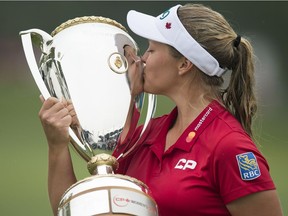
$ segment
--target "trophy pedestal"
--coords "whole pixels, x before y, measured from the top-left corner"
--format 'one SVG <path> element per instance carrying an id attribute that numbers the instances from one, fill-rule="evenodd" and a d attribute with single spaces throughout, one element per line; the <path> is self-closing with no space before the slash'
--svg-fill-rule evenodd
<path id="1" fill-rule="evenodd" d="M 155 202 L 150 195 L 151 193 L 146 185 L 137 179 L 127 176 L 112 173 L 108 173 L 113 170 L 112 166 L 115 165 L 114 160 L 116 161 L 113 156 L 102 154 L 94 156 L 97 158 L 92 163 L 95 168 L 97 175 L 92 176 L 84 179 L 71 186 L 64 194 L 59 204 L 58 213 L 59 216 L 68 216 L 115 215 L 126 215 L 149 216 L 158 215 L 157 206 Z M 90 173 L 93 169 L 89 169 Z"/>

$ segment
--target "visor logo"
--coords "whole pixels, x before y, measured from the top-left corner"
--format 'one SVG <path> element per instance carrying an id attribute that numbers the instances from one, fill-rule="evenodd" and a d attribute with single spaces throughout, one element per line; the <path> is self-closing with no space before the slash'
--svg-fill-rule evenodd
<path id="1" fill-rule="evenodd" d="M 159 18 L 161 19 L 159 20 L 162 20 L 166 18 L 170 13 L 170 12 L 171 11 L 167 10 L 161 14 Z"/>
<path id="2" fill-rule="evenodd" d="M 236 155 L 236 157 L 239 169 L 242 180 L 252 180 L 258 178 L 261 174 L 257 161 L 255 155 L 251 152 L 247 152 L 242 154 Z"/>

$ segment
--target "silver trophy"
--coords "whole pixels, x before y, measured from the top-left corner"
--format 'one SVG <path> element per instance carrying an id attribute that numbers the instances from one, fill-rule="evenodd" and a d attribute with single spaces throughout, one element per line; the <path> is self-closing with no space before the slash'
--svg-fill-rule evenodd
<path id="1" fill-rule="evenodd" d="M 76 119 L 69 129 L 72 145 L 82 158 L 88 162 L 88 169 L 92 176 L 86 178 L 71 186 L 64 194 L 59 204 L 58 212 L 59 216 L 69 215 L 73 216 L 96 215 L 158 215 L 157 206 L 151 195 L 149 188 L 143 182 L 131 177 L 113 173 L 118 164 L 117 159 L 111 156 L 124 125 L 130 104 L 130 93 L 127 75 L 128 64 L 124 54 L 124 46 L 129 45 L 138 50 L 137 45 L 121 24 L 112 19 L 96 16 L 87 16 L 69 20 L 56 28 L 51 35 L 39 29 L 32 29 L 20 32 L 25 55 L 32 75 L 41 93 L 45 99 L 52 96 L 65 100 L 72 104 L 76 113 Z M 141 93 L 135 101 L 135 112 L 139 113 L 144 125 L 141 135 L 144 133 L 149 120 L 153 117 L 156 105 L 156 99 L 154 95 Z M 39 61 L 35 59 L 34 46 L 40 50 Z M 136 124 L 130 124 L 134 127 L 129 129 L 133 131 Z M 139 118 L 133 119 L 140 122 Z"/>

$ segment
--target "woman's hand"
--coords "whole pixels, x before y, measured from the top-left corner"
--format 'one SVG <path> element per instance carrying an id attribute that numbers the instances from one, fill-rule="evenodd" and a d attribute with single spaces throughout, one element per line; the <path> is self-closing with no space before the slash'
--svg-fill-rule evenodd
<path id="1" fill-rule="evenodd" d="M 131 96 L 135 97 L 136 96 L 144 91 L 143 85 L 144 87 L 143 70 L 143 63 L 140 57 L 136 55 L 136 51 L 130 46 L 129 47 L 128 45 L 124 47 L 124 54 L 128 61 L 128 80 L 129 80 Z"/>
<path id="2" fill-rule="evenodd" d="M 66 148 L 70 141 L 69 134 L 69 127 L 72 123 L 73 118 L 70 113 L 71 112 L 71 108 L 66 100 L 61 101 L 55 97 L 51 97 L 44 101 L 42 96 L 43 104 L 39 112 L 39 117 L 41 121 L 47 140 L 50 148 L 53 149 L 57 148 L 58 149 L 62 147 Z"/>

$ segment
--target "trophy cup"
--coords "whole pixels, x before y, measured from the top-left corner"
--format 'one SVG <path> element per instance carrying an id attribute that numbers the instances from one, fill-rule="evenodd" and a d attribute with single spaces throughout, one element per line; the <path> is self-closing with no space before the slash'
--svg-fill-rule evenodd
<path id="1" fill-rule="evenodd" d="M 138 50 L 137 45 L 121 24 L 112 19 L 96 16 L 88 16 L 71 19 L 57 27 L 50 35 L 39 29 L 32 29 L 20 32 L 24 51 L 32 75 L 41 93 L 45 99 L 51 96 L 66 100 L 73 104 L 78 119 L 77 124 L 70 126 L 69 131 L 72 145 L 82 158 L 88 162 L 88 169 L 92 176 L 79 181 L 70 187 L 63 195 L 58 208 L 58 216 L 99 215 L 158 215 L 157 206 L 151 195 L 149 188 L 142 182 L 134 178 L 114 173 L 118 165 L 117 159 L 110 155 L 124 126 L 130 103 L 129 81 L 127 77 L 128 64 L 124 54 L 123 46 L 128 45 Z M 154 95 L 141 93 L 136 100 L 134 106 L 137 112 L 144 116 L 143 134 L 150 119 L 154 115 L 156 100 Z M 40 59 L 37 63 L 33 48 L 34 46 L 40 49 Z M 139 118 L 133 119 L 138 122 Z M 129 129 L 135 130 L 134 126 Z"/>

